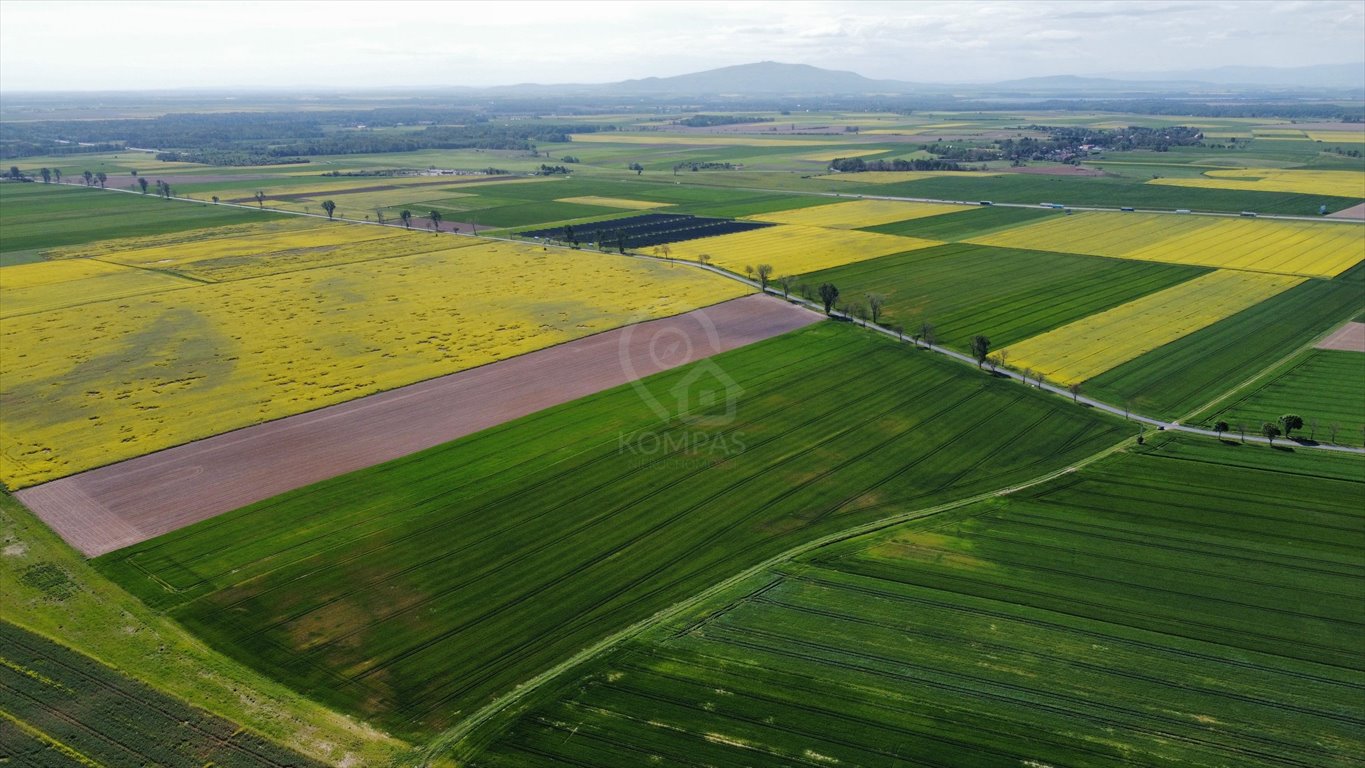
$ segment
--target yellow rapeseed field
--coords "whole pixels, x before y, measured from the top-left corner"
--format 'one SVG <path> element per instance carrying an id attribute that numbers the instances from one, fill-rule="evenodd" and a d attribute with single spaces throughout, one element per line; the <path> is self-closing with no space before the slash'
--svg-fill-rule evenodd
<path id="1" fill-rule="evenodd" d="M 775 223 L 850 229 L 866 227 L 957 212 L 979 210 L 979 208 L 948 204 L 908 202 L 883 200 L 858 200 L 804 208 L 753 215 L 746 218 Z"/>
<path id="2" fill-rule="evenodd" d="M 560 198 L 555 202 L 573 203 L 625 209 L 642 210 L 670 206 L 672 203 L 665 203 L 589 195 L 583 196 Z"/>
<path id="3" fill-rule="evenodd" d="M 1365 259 L 1365 229 L 1353 222 L 1309 222 L 1135 213 L 1087 212 L 1066 217 L 1058 217 L 968 240 L 975 244 L 1073 253 L 1314 277 L 1333 277 Z"/>
<path id="4" fill-rule="evenodd" d="M 1310 140 L 1328 143 L 1348 143 L 1352 144 L 1357 143 L 1365 143 L 1365 130 L 1358 130 L 1354 131 L 1306 131 L 1307 135 Z"/>
<path id="5" fill-rule="evenodd" d="M 1267 299 L 1303 281 L 1299 277 L 1227 270 L 1218 270 L 1030 338 L 1006 348 L 1009 365 L 1017 369 L 1033 368 L 1062 385 L 1085 381 L 1110 369 Z"/>
<path id="6" fill-rule="evenodd" d="M 977 178 L 1002 175 L 998 173 L 982 172 L 941 171 L 867 171 L 852 173 L 834 173 L 815 177 L 822 180 L 843 181 L 870 184 L 889 184 L 947 176 Z"/>
<path id="7" fill-rule="evenodd" d="M 26 264 L 0 268 L 0 317 L 6 318 L 92 302 L 193 286 L 193 282 L 162 273 L 90 260 Z"/>
<path id="8" fill-rule="evenodd" d="M 1207 171 L 1202 178 L 1171 178 L 1153 179 L 1147 183 L 1170 186 L 1329 195 L 1365 199 L 1365 172 L 1344 170 L 1238 169 Z"/>
<path id="9" fill-rule="evenodd" d="M 329 266 L 258 278 L 215 283 L 16 316 L 0 324 L 0 479 L 15 489 L 193 440 L 495 361 L 639 320 L 671 315 L 747 293 L 741 284 L 691 269 L 583 251 L 569 252 L 508 243 L 465 244 L 463 239 L 414 233 L 407 238 L 429 244 L 430 252 L 368 261 L 360 266 Z M 71 270 L 86 262 L 53 262 L 33 265 L 33 270 Z M 397 241 L 380 238 L 371 245 L 381 249 Z"/>
<path id="10" fill-rule="evenodd" d="M 743 273 L 746 266 L 757 266 L 765 263 L 774 267 L 775 275 L 796 275 L 854 262 L 942 244 L 936 241 L 866 232 L 797 225 L 778 225 L 772 227 L 672 244 L 672 257 L 695 260 L 702 254 L 708 255 L 712 263 L 738 273 Z"/>
<path id="11" fill-rule="evenodd" d="M 633 134 L 614 132 L 597 132 L 599 133 L 571 134 L 572 141 L 578 143 L 609 143 L 655 145 L 780 147 L 826 146 L 835 142 L 819 140 L 757 137 L 750 135 L 680 134 L 657 133 Z"/>

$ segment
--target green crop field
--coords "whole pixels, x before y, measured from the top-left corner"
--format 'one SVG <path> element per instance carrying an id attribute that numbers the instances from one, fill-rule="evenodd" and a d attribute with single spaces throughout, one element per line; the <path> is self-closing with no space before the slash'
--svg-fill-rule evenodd
<path id="1" fill-rule="evenodd" d="M 1165 438 L 1032 489 L 831 546 L 755 577 L 745 588 L 590 663 L 503 725 L 466 742 L 468 765 L 485 767 L 568 765 L 1126 766 L 1354 766 L 1365 748 L 1365 650 L 1358 640 L 1365 621 L 1365 462 L 1358 456 L 1289 453 L 1204 439 Z"/>
<path id="2" fill-rule="evenodd" d="M 634 386 L 621 387 L 409 457 L 284 495 L 103 557 L 97 567 L 225 652 L 329 704 L 364 716 L 400 734 L 430 734 L 570 653 L 746 567 L 815 536 L 1030 478 L 1116 443 L 1127 427 L 1008 380 L 998 379 L 841 323 L 827 322 L 715 357 L 714 365 L 740 387 L 731 422 L 718 418 L 726 403 L 687 413 L 718 421 L 659 420 Z M 674 402 L 693 374 L 686 369 L 653 376 L 641 386 L 660 402 Z"/>
<path id="3" fill-rule="evenodd" d="M 1316 215 L 1320 205 L 1326 204 L 1332 212 L 1359 204 L 1360 199 L 1315 195 L 1211 189 L 1193 189 L 1146 184 L 1142 179 L 1065 177 L 1029 174 L 1008 174 L 991 176 L 964 174 L 960 177 L 940 177 L 893 184 L 846 185 L 849 191 L 856 193 L 973 201 L 980 200 L 1032 204 L 1047 202 L 1076 206 L 1135 206 L 1141 208 L 1172 209 L 1186 208 L 1194 210 L 1237 212 L 1247 210 L 1265 213 Z"/>
<path id="4" fill-rule="evenodd" d="M 1093 396 L 1113 402 L 1131 401 L 1137 411 L 1164 418 L 1181 418 L 1208 405 L 1213 398 L 1239 384 L 1358 312 L 1365 301 L 1365 265 L 1359 265 L 1330 281 L 1309 280 L 1277 296 L 1124 363 L 1086 382 L 1086 391 Z"/>
<path id="5" fill-rule="evenodd" d="M 964 349 L 976 333 L 986 334 L 996 349 L 1208 272 L 1200 268 L 961 244 L 951 244 L 856 263 L 803 276 L 800 281 L 814 286 L 829 281 L 839 287 L 844 300 L 861 301 L 867 292 L 885 295 L 884 324 L 903 324 L 908 335 L 916 333 L 925 321 L 933 324 L 938 342 Z"/>
<path id="6" fill-rule="evenodd" d="M 1253 432 L 1258 432 L 1261 424 L 1276 421 L 1282 414 L 1297 414 L 1305 420 L 1305 427 L 1293 435 L 1312 440 L 1359 446 L 1365 438 L 1365 354 L 1353 351 L 1314 349 L 1250 386 L 1236 397 L 1220 403 L 1195 420 L 1208 428 L 1221 419 L 1231 425 L 1243 425 Z"/>
<path id="7" fill-rule="evenodd" d="M 59 185 L 0 183 L 0 266 L 41 260 L 40 250 L 59 246 L 79 244 L 115 238 L 155 234 L 271 219 L 273 214 L 205 204 L 196 205 L 158 199 L 153 195 L 144 196 Z"/>
<path id="8" fill-rule="evenodd" d="M 0 750 L 6 763 L 30 766 L 152 765 L 189 768 L 210 765 L 226 768 L 254 766 L 318 766 L 322 764 L 283 749 L 235 725 L 159 693 L 91 659 L 5 621 L 0 621 L 0 692 L 5 696 L 0 708 Z"/>
<path id="9" fill-rule="evenodd" d="M 1045 217 L 1064 214 L 1053 209 L 1025 208 L 985 207 L 965 210 L 973 212 L 969 215 L 959 212 L 866 228 L 872 232 L 944 241 L 958 241 L 1029 223 Z"/>

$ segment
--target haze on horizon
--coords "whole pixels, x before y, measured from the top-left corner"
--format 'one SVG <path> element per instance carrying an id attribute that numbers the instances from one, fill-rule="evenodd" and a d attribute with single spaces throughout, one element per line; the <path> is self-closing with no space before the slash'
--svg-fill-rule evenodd
<path id="1" fill-rule="evenodd" d="M 679 74 L 769 59 L 850 71 L 874 78 L 929 82 L 977 82 L 1063 74 L 1096 75 L 1119 71 L 1163 71 L 1224 66 L 1297 66 L 1359 62 L 1365 27 L 1365 1 L 1245 2 L 1019 0 L 791 2 L 329 2 L 88 2 L 0 0 L 0 90 L 11 92 L 300 87 L 329 89 L 596 82 Z"/>

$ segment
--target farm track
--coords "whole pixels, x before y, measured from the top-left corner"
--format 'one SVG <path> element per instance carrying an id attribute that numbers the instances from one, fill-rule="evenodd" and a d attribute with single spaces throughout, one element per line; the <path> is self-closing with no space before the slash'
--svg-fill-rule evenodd
<path id="1" fill-rule="evenodd" d="M 1079 469 L 1121 448 L 1119 444 L 1073 464 L 1068 467 L 1011 487 L 979 494 L 966 499 L 891 516 L 804 543 L 720 582 L 650 617 L 604 639 L 527 681 L 517 688 L 462 720 L 433 741 L 427 752 L 429 758 L 443 754 L 502 713 L 568 670 L 602 654 L 654 627 L 702 604 L 745 579 L 816 549 L 909 520 L 925 517 L 1038 485 Z M 1213 437 L 1213 432 L 1132 414 L 1132 419 L 1152 426 Z M 1076 402 L 1111 413 L 1129 417 L 1124 410 L 1081 396 Z M 695 268 L 702 268 L 757 287 L 756 283 L 720 269 L 702 265 L 688 264 Z M 930 346 L 932 350 L 969 364 L 976 364 L 967 356 L 942 347 Z M 1365 450 L 1339 446 L 1302 446 L 1361 454 Z M 1069 393 L 1059 387 L 1043 384 L 1039 388 L 1069 398 Z M 889 329 L 864 323 L 868 327 L 894 338 L 898 335 Z M 1196 214 L 1236 218 L 1237 214 Z M 1008 371 L 996 374 L 1021 379 L 1018 375 Z M 1308 217 L 1267 217 L 1272 218 L 1319 220 Z M 663 261 L 633 254 L 634 258 Z M 830 193 L 824 196 L 851 197 Z M 1252 442 L 1267 442 L 1253 437 Z M 1031 208 L 1021 204 L 1010 207 Z"/>
<path id="2" fill-rule="evenodd" d="M 818 315 L 768 297 L 750 296 L 673 317 L 615 329 L 491 364 L 298 415 L 256 425 L 24 489 L 16 495 L 61 536 L 87 556 L 97 556 L 321 480 L 388 461 L 669 368 L 800 328 L 818 320 Z M 652 343 L 684 339 L 688 357 L 664 361 L 655 359 Z"/>
<path id="3" fill-rule="evenodd" d="M 610 635 L 535 676 L 466 717 L 433 739 L 424 752 L 426 765 L 460 747 L 463 742 L 500 715 L 568 671 L 602 655 L 616 647 L 703 605 L 743 582 L 805 554 L 832 544 L 888 528 L 909 521 L 931 516 L 1028 489 L 1067 475 L 1123 449 L 1126 444 L 1125 440 L 1062 468 L 1020 483 L 934 506 L 891 515 L 808 541 L 737 573 L 624 629 Z"/>
<path id="4" fill-rule="evenodd" d="M 1021 374 L 1005 369 L 993 374 L 1018 380 L 1055 394 L 1074 399 L 1076 403 L 1102 410 L 1148 426 L 1210 437 L 1222 437 L 1213 431 L 1146 416 L 1085 396 L 1074 397 L 1065 388 L 1046 383 L 1026 382 Z M 760 283 L 715 266 L 630 253 L 625 253 L 627 257 L 703 269 L 776 295 L 776 287 L 763 288 Z M 817 196 L 844 199 L 877 199 L 897 201 L 957 204 L 967 206 L 978 205 L 970 201 L 871 195 L 857 195 L 829 192 L 800 192 L 788 190 L 784 193 L 800 196 Z M 830 316 L 853 322 L 904 342 L 904 338 L 889 328 L 858 320 L 836 310 Z M 1234 213 L 1200 212 L 1179 215 L 1173 211 L 1139 209 L 1140 213 L 1166 214 L 1179 217 L 1202 216 L 1239 219 L 1241 215 Z M 1296 446 L 1310 449 L 1345 452 L 1365 455 L 1365 448 L 1338 445 L 1301 443 Z M 937 345 L 925 345 L 925 348 L 972 365 L 977 363 L 968 355 Z M 336 221 L 362 225 L 401 228 L 401 224 L 371 222 L 366 220 L 337 218 Z M 1298 221 L 1323 221 L 1316 217 L 1267 214 L 1259 218 Z M 326 215 L 275 209 L 260 209 L 276 213 L 327 220 Z M 473 236 L 485 239 L 519 243 L 526 242 L 513 237 L 448 233 L 458 236 Z M 785 301 L 817 310 L 817 302 L 786 296 Z M 1076 211 L 1120 211 L 1113 207 L 1073 207 Z M 1036 205 L 1000 203 L 1001 207 L 1036 209 Z M 208 205 L 205 201 L 190 198 L 172 197 L 176 201 Z M 1244 439 L 1259 444 L 1270 444 L 1266 438 L 1253 435 Z M 770 194 L 774 191 L 757 188 L 734 187 L 738 189 Z M 1361 226 L 1361 222 L 1351 219 L 1337 219 L 1345 225 Z M 543 247 L 573 250 L 567 246 L 543 243 Z M 133 190 L 104 189 L 109 192 L 136 194 Z M 218 203 L 253 210 L 259 210 L 249 205 Z M 71 181 L 68 186 L 85 187 Z"/>

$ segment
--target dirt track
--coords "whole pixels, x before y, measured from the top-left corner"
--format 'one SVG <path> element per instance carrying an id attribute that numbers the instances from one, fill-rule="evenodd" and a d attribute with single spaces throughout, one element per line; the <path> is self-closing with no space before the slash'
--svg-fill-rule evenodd
<path id="1" fill-rule="evenodd" d="M 1352 207 L 1328 214 L 1326 218 L 1339 218 L 1365 220 L 1365 202 Z"/>
<path id="2" fill-rule="evenodd" d="M 16 495 L 68 543 L 92 558 L 301 486 L 390 460 L 644 376 L 799 328 L 819 320 L 819 315 L 774 298 L 753 295 L 674 317 L 609 331 L 485 366 L 187 444 L 26 489 Z"/>

